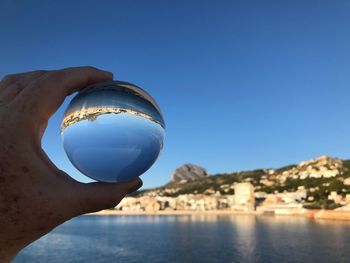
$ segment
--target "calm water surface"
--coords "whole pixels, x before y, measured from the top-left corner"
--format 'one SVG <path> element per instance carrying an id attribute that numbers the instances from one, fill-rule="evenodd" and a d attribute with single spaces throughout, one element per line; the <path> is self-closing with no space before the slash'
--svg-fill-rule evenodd
<path id="1" fill-rule="evenodd" d="M 306 218 L 262 216 L 258 217 L 241 215 L 227 216 L 206 216 L 82 216 L 71 220 L 60 226 L 25 249 L 17 256 L 14 262 L 148 262 L 154 263 L 159 262 L 266 262 L 350 262 L 350 222 L 319 221 L 315 222 Z"/>

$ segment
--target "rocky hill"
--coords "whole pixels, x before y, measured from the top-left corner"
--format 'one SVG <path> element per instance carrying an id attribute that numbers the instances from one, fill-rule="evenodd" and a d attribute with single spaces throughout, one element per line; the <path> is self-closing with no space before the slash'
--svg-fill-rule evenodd
<path id="1" fill-rule="evenodd" d="M 172 177 L 171 181 L 174 182 L 184 182 L 193 180 L 201 178 L 208 176 L 208 175 L 207 171 L 203 168 L 199 166 L 192 164 L 186 164 L 176 169 L 173 174 Z"/>
<path id="2" fill-rule="evenodd" d="M 339 203 L 350 201 L 350 160 L 342 160 L 325 156 L 321 156 L 312 160 L 302 162 L 296 165 L 291 165 L 275 169 L 262 169 L 222 174 L 218 174 L 207 176 L 205 169 L 193 165 L 191 166 L 186 165 L 176 170 L 170 183 L 162 187 L 137 192 L 134 196 L 150 196 L 176 197 L 187 194 L 200 195 L 234 195 L 234 184 L 241 182 L 249 182 L 254 186 L 256 198 L 263 198 L 270 194 L 286 193 L 302 191 L 306 194 L 302 201 L 304 207 L 311 208 L 335 208 L 339 206 Z M 197 174 L 192 176 L 195 172 Z"/>

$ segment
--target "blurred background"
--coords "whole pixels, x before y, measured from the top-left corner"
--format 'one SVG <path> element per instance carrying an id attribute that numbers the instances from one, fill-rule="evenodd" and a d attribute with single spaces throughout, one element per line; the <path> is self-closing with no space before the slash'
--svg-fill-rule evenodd
<path id="1" fill-rule="evenodd" d="M 132 82 L 147 90 L 158 102 L 163 112 L 167 127 L 165 147 L 158 161 L 142 178 L 145 188 L 161 185 L 169 181 L 174 169 L 185 163 L 193 163 L 206 167 L 210 174 L 260 168 L 270 168 L 299 162 L 324 154 L 345 159 L 349 157 L 350 147 L 349 97 L 350 67 L 350 1 L 132 1 L 20 1 L 2 0 L 0 4 L 0 78 L 6 74 L 41 69 L 54 69 L 84 65 L 90 65 L 112 71 L 117 79 Z M 80 181 L 90 181 L 72 166 L 64 153 L 59 132 L 59 126 L 70 96 L 51 119 L 43 140 L 43 147 L 54 163 Z"/>
<path id="2" fill-rule="evenodd" d="M 114 72 L 116 79 L 131 82 L 148 91 L 160 105 L 167 126 L 165 148 L 155 165 L 142 176 L 144 189 L 168 184 L 175 169 L 172 183 L 160 188 L 141 191 L 127 197 L 113 210 L 106 210 L 97 215 L 80 216 L 65 223 L 26 248 L 15 258 L 16 262 L 223 262 L 348 262 L 350 252 L 347 245 L 350 241 L 350 221 L 338 221 L 350 218 L 350 88 L 350 1 L 344 0 L 267 1 L 200 0 L 173 1 L 149 0 L 106 1 L 0 0 L 0 78 L 11 73 L 89 65 Z M 72 94 L 51 118 L 41 145 L 54 163 L 79 181 L 86 182 L 92 181 L 72 167 L 63 149 L 59 128 Z M 199 166 L 181 166 L 188 162 Z"/>

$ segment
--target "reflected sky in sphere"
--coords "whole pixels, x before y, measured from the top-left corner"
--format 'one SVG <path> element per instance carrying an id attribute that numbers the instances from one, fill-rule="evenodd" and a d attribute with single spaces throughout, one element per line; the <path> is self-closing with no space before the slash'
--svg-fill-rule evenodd
<path id="1" fill-rule="evenodd" d="M 113 81 L 94 85 L 83 90 L 73 99 L 67 109 L 61 125 L 61 132 L 64 148 L 69 159 L 78 170 L 87 176 L 98 181 L 109 182 L 118 182 L 130 180 L 142 174 L 150 168 L 156 160 L 163 146 L 165 132 L 163 119 L 157 104 L 146 92 L 130 83 Z"/>

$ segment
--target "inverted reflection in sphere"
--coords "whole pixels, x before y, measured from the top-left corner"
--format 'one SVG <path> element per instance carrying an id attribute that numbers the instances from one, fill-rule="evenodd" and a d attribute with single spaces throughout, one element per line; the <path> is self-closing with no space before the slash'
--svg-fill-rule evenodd
<path id="1" fill-rule="evenodd" d="M 70 103 L 65 113 L 61 126 L 61 132 L 64 148 L 69 159 L 78 170 L 87 176 L 96 180 L 106 182 L 117 182 L 130 180 L 140 175 L 150 168 L 156 160 L 163 146 L 165 124 L 159 107 L 151 96 L 139 87 L 129 83 L 117 81 L 94 84 L 80 92 Z"/>

